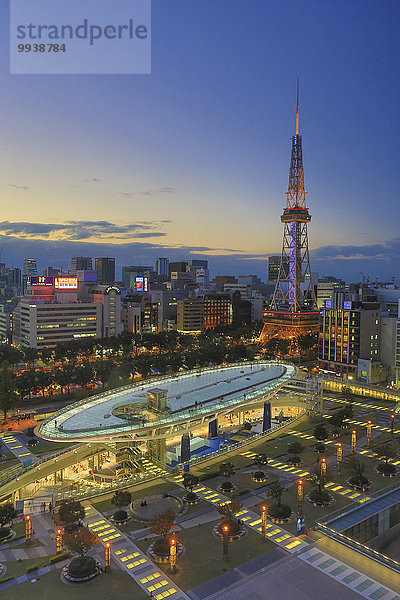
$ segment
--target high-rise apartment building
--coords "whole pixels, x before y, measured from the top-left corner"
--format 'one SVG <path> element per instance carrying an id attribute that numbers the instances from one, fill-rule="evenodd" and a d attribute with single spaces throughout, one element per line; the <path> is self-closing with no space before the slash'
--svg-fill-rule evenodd
<path id="1" fill-rule="evenodd" d="M 89 271 L 93 270 L 92 262 L 92 258 L 90 257 L 77 256 L 71 258 L 71 272 L 75 272 L 79 270 L 89 270 Z"/>
<path id="2" fill-rule="evenodd" d="M 95 258 L 95 269 L 98 275 L 98 283 L 101 285 L 109 285 L 115 283 L 115 258 L 102 257 L 100 258 Z"/>
<path id="3" fill-rule="evenodd" d="M 224 327 L 232 324 L 232 304 L 230 294 L 206 294 L 204 297 L 204 329 L 212 329 L 220 326 Z"/>

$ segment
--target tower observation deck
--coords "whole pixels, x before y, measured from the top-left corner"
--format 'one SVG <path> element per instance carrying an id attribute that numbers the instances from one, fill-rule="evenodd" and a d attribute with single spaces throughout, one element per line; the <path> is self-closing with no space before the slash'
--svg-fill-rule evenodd
<path id="1" fill-rule="evenodd" d="M 299 80 L 297 80 L 296 132 L 292 139 L 292 146 L 286 206 L 281 216 L 281 221 L 284 225 L 282 253 L 278 277 L 270 310 L 265 314 L 263 330 L 259 342 L 264 343 L 274 337 L 290 339 L 309 333 L 316 333 L 318 329 L 319 314 L 311 274 L 308 245 L 308 236 L 307 225 L 312 219 L 306 204 L 306 192 L 304 188 L 304 176 L 302 146 L 302 137 L 299 133 Z"/>

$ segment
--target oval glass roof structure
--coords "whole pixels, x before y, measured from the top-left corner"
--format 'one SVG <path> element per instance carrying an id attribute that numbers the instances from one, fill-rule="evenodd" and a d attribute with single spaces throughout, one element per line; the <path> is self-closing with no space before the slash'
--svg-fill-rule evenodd
<path id="1" fill-rule="evenodd" d="M 41 437 L 55 441 L 108 441 L 126 438 L 137 441 L 171 436 L 201 426 L 221 414 L 225 414 L 267 398 L 288 382 L 296 373 L 296 369 L 293 365 L 270 361 L 255 362 L 213 367 L 140 381 L 125 387 L 104 392 L 68 406 L 53 415 L 38 426 L 35 431 Z"/>

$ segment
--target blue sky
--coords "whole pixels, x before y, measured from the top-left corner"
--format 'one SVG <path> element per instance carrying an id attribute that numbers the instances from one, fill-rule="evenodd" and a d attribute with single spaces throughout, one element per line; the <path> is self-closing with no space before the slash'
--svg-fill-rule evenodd
<path id="1" fill-rule="evenodd" d="M 156 256 L 209 257 L 212 273 L 265 273 L 265 256 L 280 252 L 282 229 L 279 217 L 285 202 L 295 111 L 296 76 L 301 78 L 300 132 L 303 136 L 305 182 L 312 219 L 309 234 L 313 270 L 355 279 L 361 270 L 372 278 L 397 276 L 400 250 L 397 166 L 399 83 L 399 3 L 391 0 L 338 2 L 279 0 L 152 0 L 152 75 L 113 76 L 26 76 L 9 74 L 8 2 L 0 0 L 0 109 L 0 192 L 2 199 L 0 233 L 3 262 L 16 265 L 27 255 L 35 256 L 41 266 L 67 266 L 71 254 L 116 255 L 119 264 L 150 264 Z"/>

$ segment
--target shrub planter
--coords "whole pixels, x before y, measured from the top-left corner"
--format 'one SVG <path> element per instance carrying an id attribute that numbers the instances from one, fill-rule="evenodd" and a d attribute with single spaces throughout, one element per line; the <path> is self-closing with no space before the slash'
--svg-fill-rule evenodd
<path id="1" fill-rule="evenodd" d="M 161 563 L 168 563 L 170 559 L 169 554 L 169 548 L 165 551 L 157 549 L 157 540 L 148 547 L 147 554 L 154 562 Z M 177 541 L 176 544 L 176 557 L 183 556 L 185 548 L 181 542 Z"/>
<path id="2" fill-rule="evenodd" d="M 229 523 L 229 526 L 232 531 L 228 538 L 229 542 L 237 541 L 241 539 L 245 536 L 247 532 L 245 526 L 234 521 L 234 522 Z M 218 523 L 213 527 L 212 531 L 213 535 L 222 540 L 223 539 L 222 526 L 228 524 L 226 521 Z"/>
<path id="3" fill-rule="evenodd" d="M 13 537 L 14 533 L 10 528 L 6 527 L 2 527 L 1 529 L 0 527 L 0 543 L 3 543 L 9 540 Z"/>
<path id="4" fill-rule="evenodd" d="M 309 492 L 311 493 L 306 494 L 306 498 L 309 502 L 315 506 L 328 506 L 334 503 L 334 497 L 329 494 L 330 493 L 324 492 L 321 496 L 318 494 L 313 494 L 313 492 Z"/>
<path id="5" fill-rule="evenodd" d="M 326 451 L 326 447 L 323 443 L 319 443 L 314 446 L 314 451 L 318 453 L 325 453 Z"/>
<path id="6" fill-rule="evenodd" d="M 394 477 L 398 475 L 399 475 L 399 471 L 396 468 L 396 466 L 390 463 L 380 463 L 375 467 L 375 471 L 380 475 L 386 477 Z"/>
<path id="7" fill-rule="evenodd" d="M 62 573 L 66 580 L 76 583 L 86 582 L 96 577 L 101 571 L 100 565 L 93 557 L 85 556 L 83 558 L 79 557 L 72 560 L 70 564 L 63 568 Z"/>
<path id="8" fill-rule="evenodd" d="M 7 570 L 5 566 L 1 563 L 0 564 L 0 578 L 4 577 L 4 574 L 5 576 Z"/>
<path id="9" fill-rule="evenodd" d="M 126 525 L 129 519 L 129 517 L 127 511 L 123 510 L 117 510 L 110 518 L 110 520 L 114 522 L 117 526 Z"/>
<path id="10" fill-rule="evenodd" d="M 268 480 L 268 475 L 267 475 L 262 471 L 257 471 L 251 474 L 252 481 L 259 482 L 259 483 L 264 482 Z"/>
<path id="11" fill-rule="evenodd" d="M 273 505 L 269 507 L 268 512 L 268 517 L 272 522 L 277 523 L 283 523 L 288 522 L 292 519 L 294 515 L 290 506 L 285 504 L 279 505 Z"/>
<path id="12" fill-rule="evenodd" d="M 183 497 L 183 501 L 187 503 L 189 505 L 194 505 L 199 503 L 200 502 L 200 498 L 195 493 L 191 492 L 189 492 Z"/>
<path id="13" fill-rule="evenodd" d="M 361 491 L 363 492 L 371 488 L 372 484 L 372 482 L 365 477 L 360 478 L 354 477 L 352 477 L 347 480 L 347 484 L 353 488 L 355 490 Z"/>
<path id="14" fill-rule="evenodd" d="M 222 493 L 226 493 L 229 494 L 234 492 L 237 490 L 237 486 L 236 486 L 230 482 L 223 482 L 219 487 L 218 485 L 218 490 L 222 492 Z"/>
<path id="15" fill-rule="evenodd" d="M 302 462 L 301 458 L 299 456 L 295 455 L 288 458 L 286 462 L 291 465 L 295 466 L 299 466 Z"/>

